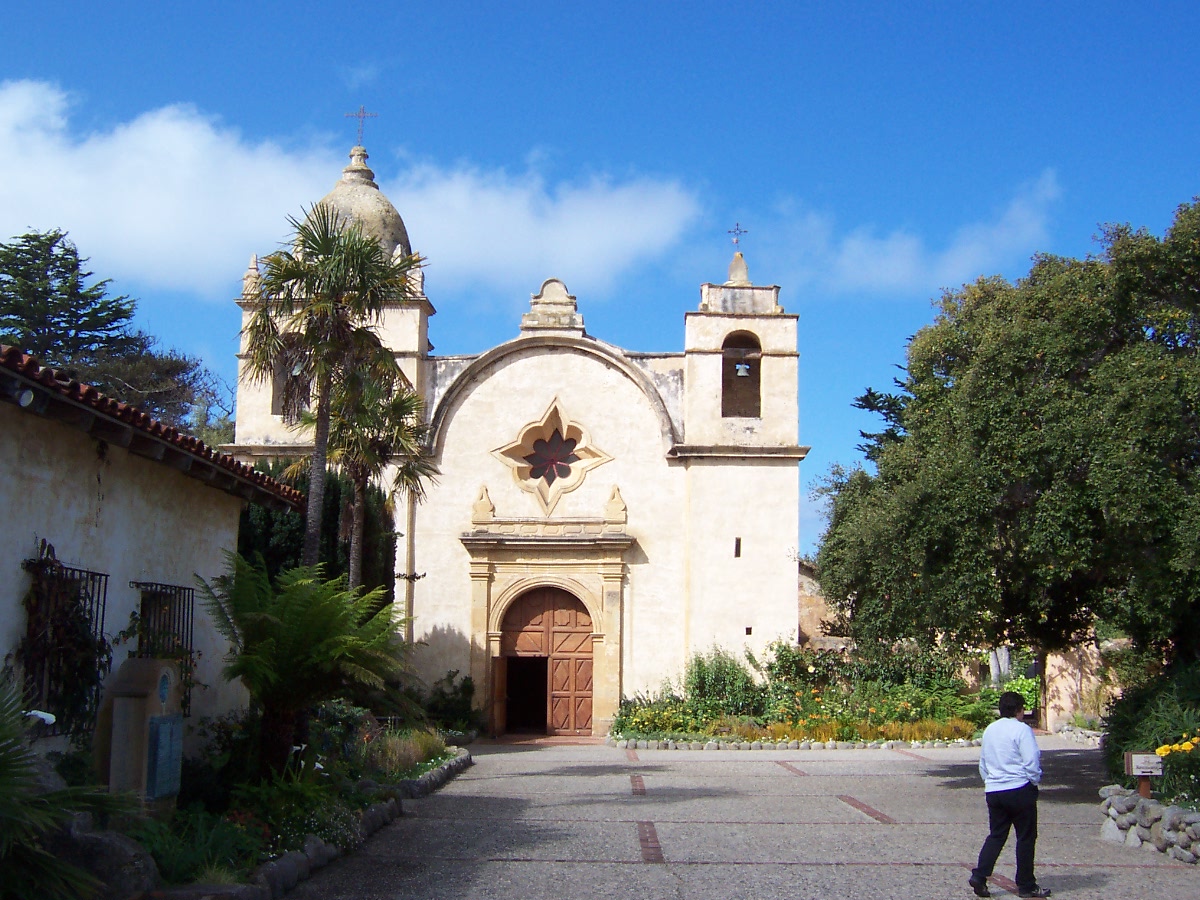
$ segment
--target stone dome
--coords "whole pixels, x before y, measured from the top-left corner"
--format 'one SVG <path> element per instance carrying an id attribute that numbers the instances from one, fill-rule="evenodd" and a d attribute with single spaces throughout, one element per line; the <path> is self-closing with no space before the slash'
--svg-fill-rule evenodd
<path id="1" fill-rule="evenodd" d="M 343 171 L 341 178 L 334 187 L 320 202 L 334 208 L 340 216 L 361 223 L 365 231 L 376 238 L 390 255 L 410 255 L 411 249 L 405 225 L 398 212 L 374 181 L 374 173 L 366 164 L 368 154 L 363 146 L 354 146 L 350 153 L 351 163 Z"/>

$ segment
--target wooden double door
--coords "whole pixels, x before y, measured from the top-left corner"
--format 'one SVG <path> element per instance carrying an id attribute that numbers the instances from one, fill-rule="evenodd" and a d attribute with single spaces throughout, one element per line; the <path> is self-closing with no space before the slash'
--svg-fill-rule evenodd
<path id="1" fill-rule="evenodd" d="M 583 603 L 564 589 L 545 587 L 532 590 L 520 596 L 507 611 L 502 623 L 500 654 L 493 662 L 493 697 L 494 725 L 497 733 L 513 730 L 542 731 L 547 734 L 591 734 L 593 674 L 592 639 L 593 623 Z"/>

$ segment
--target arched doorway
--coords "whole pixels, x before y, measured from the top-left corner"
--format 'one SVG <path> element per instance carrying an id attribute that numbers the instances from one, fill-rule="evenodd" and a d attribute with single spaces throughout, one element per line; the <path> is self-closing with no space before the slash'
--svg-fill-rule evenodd
<path id="1" fill-rule="evenodd" d="M 593 623 L 583 603 L 567 591 L 554 587 L 542 587 L 528 591 L 516 599 L 505 613 L 501 629 L 500 655 L 493 660 L 494 720 L 497 733 L 517 731 L 557 734 L 591 734 L 593 674 L 592 643 Z"/>

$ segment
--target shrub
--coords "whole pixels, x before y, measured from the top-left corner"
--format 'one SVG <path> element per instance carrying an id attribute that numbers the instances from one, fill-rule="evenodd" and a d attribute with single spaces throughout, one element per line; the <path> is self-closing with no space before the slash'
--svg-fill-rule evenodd
<path id="1" fill-rule="evenodd" d="M 1027 711 L 1037 711 L 1040 707 L 1040 679 L 1031 677 L 1014 677 L 1003 683 L 1002 687 L 1006 691 L 1011 691 L 1021 694 Z"/>
<path id="2" fill-rule="evenodd" d="M 372 777 L 382 781 L 397 781 L 414 776 L 423 764 L 445 756 L 447 752 L 445 743 L 435 731 L 421 730 L 400 732 L 387 730 L 360 745 L 358 753 L 360 765 Z"/>
<path id="3" fill-rule="evenodd" d="M 218 631 L 230 642 L 222 675 L 228 680 L 240 679 L 263 714 L 259 738 L 259 763 L 262 774 L 278 774 L 285 769 L 294 746 L 298 721 L 308 709 L 321 701 L 343 696 L 347 687 L 356 683 L 383 688 L 386 678 L 404 673 L 406 646 L 395 634 L 396 609 L 380 605 L 382 595 L 379 589 L 365 594 L 347 588 L 345 578 L 325 579 L 321 566 L 290 569 L 280 574 L 272 585 L 264 564 L 230 556 L 230 571 L 209 583 L 200 581 L 205 606 Z"/>
<path id="4" fill-rule="evenodd" d="M 1162 794 L 1177 804 L 1197 807 L 1200 803 L 1200 729 L 1196 729 L 1192 734 L 1184 732 L 1179 741 L 1158 747 L 1155 752 L 1164 759 L 1164 772 L 1160 786 Z"/>
<path id="5" fill-rule="evenodd" d="M 59 898 L 84 898 L 94 896 L 102 886 L 93 876 L 52 856 L 43 846 L 45 836 L 70 822 L 76 812 L 90 812 L 101 815 L 128 811 L 133 805 L 130 798 L 93 787 L 74 787 L 48 792 L 39 790 L 36 760 L 26 741 L 23 705 L 16 687 L 0 678 L 0 887 L 5 900 L 55 900 Z"/>
<path id="6" fill-rule="evenodd" d="M 355 705 L 345 700 L 339 699 L 321 703 L 309 722 L 308 747 L 307 758 L 319 757 L 325 768 L 337 767 L 352 779 L 363 775 L 360 757 L 360 747 L 375 738 L 383 731 L 370 710 Z"/>
<path id="7" fill-rule="evenodd" d="M 459 670 L 450 670 L 446 675 L 434 682 L 422 704 L 429 719 L 441 727 L 465 732 L 480 728 L 482 724 L 480 711 L 474 708 L 473 702 L 475 690 L 473 679 L 467 675 L 458 680 Z"/>
<path id="8" fill-rule="evenodd" d="M 312 834 L 344 850 L 352 849 L 360 844 L 362 839 L 356 811 L 336 793 L 332 785 L 296 779 L 287 775 L 279 775 L 268 781 L 253 785 L 241 785 L 235 789 L 230 817 L 246 820 L 250 817 L 265 824 L 270 834 L 269 852 L 277 856 L 293 850 L 302 850 L 305 837 Z"/>
<path id="9" fill-rule="evenodd" d="M 736 715 L 754 715 L 761 712 L 765 701 L 766 693 L 746 666 L 722 648 L 715 647 L 706 654 L 694 654 L 687 664 L 684 680 L 684 692 L 689 701 L 702 703 L 711 702 L 719 704 L 723 710 Z"/>
<path id="10" fill-rule="evenodd" d="M 1112 705 L 1105 720 L 1104 757 L 1113 778 L 1128 783 L 1132 781 L 1124 775 L 1123 754 L 1130 751 L 1146 751 L 1180 742 L 1181 736 L 1191 736 L 1200 732 L 1200 660 L 1186 664 L 1179 664 L 1163 677 L 1124 692 Z M 1194 803 L 1200 786 L 1196 779 L 1200 772 L 1192 772 L 1193 763 L 1187 754 L 1168 767 L 1164 764 L 1164 776 L 1157 786 L 1164 796 L 1172 797 L 1181 792 L 1188 793 Z"/>
<path id="11" fill-rule="evenodd" d="M 195 803 L 201 803 L 209 812 L 221 814 L 228 810 L 233 786 L 253 780 L 259 768 L 257 751 L 261 716 L 252 708 L 234 712 L 218 717 L 203 717 L 194 728 L 204 744 L 198 757 L 185 758 L 182 764 L 180 793 L 177 799 L 179 808 L 187 808 Z"/>
<path id="12" fill-rule="evenodd" d="M 130 835 L 140 842 L 153 857 L 161 875 L 168 884 L 186 884 L 197 880 L 202 871 L 216 867 L 241 873 L 252 867 L 265 847 L 263 832 L 210 813 L 198 803 L 185 810 L 177 810 L 168 823 L 148 819 L 139 821 L 129 829 Z"/>

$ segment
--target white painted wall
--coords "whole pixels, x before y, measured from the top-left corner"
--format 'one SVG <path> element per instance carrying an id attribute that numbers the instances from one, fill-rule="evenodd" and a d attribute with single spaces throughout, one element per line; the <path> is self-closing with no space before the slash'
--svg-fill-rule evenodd
<path id="1" fill-rule="evenodd" d="M 224 551 L 235 549 L 242 500 L 207 486 L 163 464 L 101 442 L 72 427 L 37 417 L 9 404 L 0 404 L 0 507 L 6 512 L 0 519 L 0 653 L 11 652 L 24 634 L 25 620 L 22 600 L 30 584 L 20 564 L 36 555 L 40 538 L 54 545 L 58 560 L 68 566 L 102 572 L 109 576 L 104 630 L 110 637 L 127 626 L 131 612 L 139 607 L 140 597 L 129 581 L 147 581 L 194 587 L 196 574 L 208 579 L 225 571 Z M 198 679 L 210 687 L 192 692 L 193 720 L 247 705 L 247 696 L 240 684 L 229 684 L 219 675 L 227 645 L 212 626 L 197 591 L 193 646 L 200 655 Z M 125 657 L 127 647 L 118 645 L 114 654 L 114 671 Z"/>

